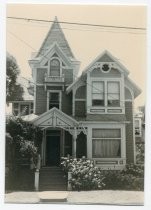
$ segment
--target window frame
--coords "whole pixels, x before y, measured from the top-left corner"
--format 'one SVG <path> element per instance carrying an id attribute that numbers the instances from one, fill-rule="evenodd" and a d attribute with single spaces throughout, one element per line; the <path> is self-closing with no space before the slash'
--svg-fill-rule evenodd
<path id="1" fill-rule="evenodd" d="M 88 74 L 87 79 L 88 83 L 87 88 L 87 113 L 96 114 L 124 114 L 125 112 L 124 95 L 124 81 L 123 77 L 117 78 L 106 78 L 108 77 L 102 78 L 90 77 L 90 74 Z M 93 106 L 92 104 L 92 82 L 96 82 L 94 81 L 98 81 L 102 82 L 103 81 L 105 85 L 105 92 L 104 96 L 105 98 L 105 102 L 104 106 Z M 119 94 L 120 98 L 119 99 L 119 106 L 108 106 L 107 95 L 107 83 L 109 82 L 118 82 L 119 84 L 119 89 L 120 93 Z M 90 83 L 91 85 L 89 85 Z"/>
<path id="2" fill-rule="evenodd" d="M 62 107 L 62 92 L 59 90 L 48 90 L 47 93 L 47 111 L 50 110 L 49 107 L 49 103 L 50 93 L 59 93 L 59 108 L 61 111 Z"/>
<path id="3" fill-rule="evenodd" d="M 89 145 L 90 145 L 88 157 L 93 159 L 98 164 L 105 165 L 103 166 L 107 166 L 110 164 L 107 162 L 119 162 L 117 163 L 111 163 L 111 165 L 116 164 L 125 165 L 126 163 L 126 126 L 123 122 L 122 124 L 120 123 L 117 124 L 109 122 L 107 123 L 91 123 L 91 126 L 89 130 L 89 137 L 88 137 L 90 142 L 91 142 Z M 94 158 L 92 157 L 92 129 L 120 129 L 121 131 L 121 158 Z"/>
<path id="4" fill-rule="evenodd" d="M 62 63 L 60 59 L 58 58 L 60 57 L 53 57 L 49 60 L 48 67 L 48 77 L 61 77 L 62 75 Z M 58 60 L 60 65 L 60 69 L 59 76 L 54 76 L 50 75 L 51 71 L 50 67 L 51 65 L 52 60 Z"/>

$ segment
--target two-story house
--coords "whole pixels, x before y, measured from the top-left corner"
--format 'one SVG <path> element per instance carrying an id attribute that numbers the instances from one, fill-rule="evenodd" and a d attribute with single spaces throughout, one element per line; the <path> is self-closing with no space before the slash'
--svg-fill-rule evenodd
<path id="1" fill-rule="evenodd" d="M 128 163 L 135 163 L 135 135 L 133 111 L 133 107 L 134 99 L 140 94 L 140 90 L 134 82 L 129 79 L 129 71 L 112 55 L 108 51 L 104 51 L 87 66 L 82 72 L 81 77 L 76 77 L 79 70 L 80 62 L 74 56 L 60 26 L 59 22 L 55 19 L 36 56 L 28 61 L 32 70 L 32 74 L 34 83 L 34 114 L 39 116 L 31 122 L 35 125 L 40 127 L 43 131 L 43 136 L 41 150 L 42 166 L 55 166 L 59 164 L 62 156 L 72 155 L 74 157 L 80 157 L 85 156 L 90 159 L 94 160 L 96 165 L 102 168 L 121 169 Z"/>

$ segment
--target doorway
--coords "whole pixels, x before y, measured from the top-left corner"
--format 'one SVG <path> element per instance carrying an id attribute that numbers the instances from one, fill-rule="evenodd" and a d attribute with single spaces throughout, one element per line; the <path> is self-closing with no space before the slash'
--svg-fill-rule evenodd
<path id="1" fill-rule="evenodd" d="M 51 136 L 47 136 L 46 139 L 46 165 L 49 166 L 58 166 L 60 163 L 60 135 L 49 135 Z"/>

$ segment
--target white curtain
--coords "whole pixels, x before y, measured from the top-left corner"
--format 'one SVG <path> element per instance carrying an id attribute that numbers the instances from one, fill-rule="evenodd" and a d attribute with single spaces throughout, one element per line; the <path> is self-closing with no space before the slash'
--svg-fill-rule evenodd
<path id="1" fill-rule="evenodd" d="M 92 143 L 93 149 L 93 157 L 110 158 L 115 157 L 119 157 L 120 155 L 120 139 L 112 139 L 114 140 L 108 139 L 93 139 L 93 145 Z"/>
<path id="2" fill-rule="evenodd" d="M 121 130 L 119 129 L 93 129 L 92 132 L 92 139 L 93 157 L 109 158 L 112 157 L 118 157 L 120 156 L 121 140 Z"/>

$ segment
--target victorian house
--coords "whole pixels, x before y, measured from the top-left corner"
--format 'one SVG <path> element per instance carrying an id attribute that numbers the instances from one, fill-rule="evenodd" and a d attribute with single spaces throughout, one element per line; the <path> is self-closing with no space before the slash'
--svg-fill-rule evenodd
<path id="1" fill-rule="evenodd" d="M 140 90 L 136 84 L 128 78 L 129 72 L 110 52 L 106 51 L 101 52 L 82 72 L 81 76 L 77 77 L 79 69 L 80 63 L 75 57 L 66 39 L 57 19 L 55 19 L 36 56 L 28 61 L 32 71 L 32 75 L 34 83 L 34 105 L 33 110 L 36 117 L 31 123 L 41 128 L 43 132 L 43 136 L 41 148 L 41 154 L 42 166 L 55 166 L 59 165 L 61 157 L 69 155 L 80 158 L 84 156 L 89 159 L 93 159 L 96 165 L 104 169 L 108 168 L 113 169 L 123 169 L 126 163 L 135 163 L 135 135 L 133 109 L 134 99 L 140 94 Z"/>

